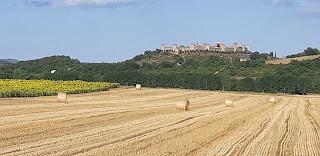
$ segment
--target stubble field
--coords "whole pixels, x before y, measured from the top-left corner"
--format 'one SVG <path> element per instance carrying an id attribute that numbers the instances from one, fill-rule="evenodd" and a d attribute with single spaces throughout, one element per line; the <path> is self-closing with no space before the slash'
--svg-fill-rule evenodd
<path id="1" fill-rule="evenodd" d="M 278 155 L 320 155 L 320 96 L 277 96 L 277 104 L 269 103 L 270 95 L 262 94 L 243 94 L 173 89 L 146 89 L 140 90 L 120 88 L 104 92 L 74 95 L 68 96 L 68 103 L 56 103 L 56 97 L 18 98 L 0 99 L 0 155 L 142 155 L 148 156 L 155 155 Z M 190 111 L 179 111 L 174 108 L 178 101 L 185 98 L 190 100 Z M 234 99 L 234 107 L 225 107 L 224 102 L 226 98 Z"/>

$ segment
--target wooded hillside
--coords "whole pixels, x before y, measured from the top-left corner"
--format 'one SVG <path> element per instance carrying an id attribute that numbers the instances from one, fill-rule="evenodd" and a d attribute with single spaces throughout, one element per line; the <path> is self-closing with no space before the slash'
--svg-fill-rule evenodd
<path id="1" fill-rule="evenodd" d="M 301 61 L 293 60 L 288 64 L 281 64 L 277 65 L 271 64 L 265 64 L 265 56 L 257 59 L 245 62 L 216 57 L 191 57 L 183 58 L 179 56 L 169 54 L 165 54 L 168 61 L 163 60 L 157 61 L 148 61 L 160 56 L 159 52 L 147 52 L 147 53 L 137 56 L 131 60 L 117 63 L 81 63 L 78 59 L 73 59 L 67 56 L 53 56 L 35 60 L 25 61 L 21 61 L 16 64 L 0 66 L 0 78 L 5 79 L 38 79 L 61 80 L 74 80 L 95 81 L 116 82 L 122 85 L 134 85 L 140 83 L 146 87 L 163 87 L 178 88 L 199 89 L 214 90 L 237 91 L 270 92 L 274 93 L 279 92 L 303 94 L 307 92 L 320 93 L 320 58 Z M 51 74 L 52 69 L 57 71 Z"/>

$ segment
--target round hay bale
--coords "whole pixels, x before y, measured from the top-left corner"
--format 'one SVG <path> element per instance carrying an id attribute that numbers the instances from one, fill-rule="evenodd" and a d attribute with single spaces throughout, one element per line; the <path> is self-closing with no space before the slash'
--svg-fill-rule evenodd
<path id="1" fill-rule="evenodd" d="M 66 103 L 67 97 L 67 93 L 62 92 L 58 92 L 57 101 L 59 103 Z"/>
<path id="2" fill-rule="evenodd" d="M 136 88 L 137 90 L 141 90 L 141 84 L 136 84 Z"/>
<path id="3" fill-rule="evenodd" d="M 233 100 L 231 99 L 226 99 L 225 102 L 225 107 L 233 107 Z"/>
<path id="4" fill-rule="evenodd" d="M 180 101 L 176 104 L 176 109 L 179 110 L 184 110 L 188 111 L 189 110 L 189 106 L 190 104 L 189 100 L 185 99 Z"/>
<path id="5" fill-rule="evenodd" d="M 270 98 L 269 102 L 272 103 L 276 103 L 276 98 L 277 97 L 274 96 L 270 97 Z"/>

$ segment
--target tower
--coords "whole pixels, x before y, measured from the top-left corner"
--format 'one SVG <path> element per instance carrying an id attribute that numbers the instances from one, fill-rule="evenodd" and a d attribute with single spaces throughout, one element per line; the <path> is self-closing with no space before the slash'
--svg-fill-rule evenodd
<path id="1" fill-rule="evenodd" d="M 203 45 L 203 49 L 206 50 L 210 50 L 210 45 L 208 43 L 204 43 Z"/>
<path id="2" fill-rule="evenodd" d="M 174 51 L 178 49 L 178 48 L 177 44 L 173 44 L 173 49 Z"/>
<path id="3" fill-rule="evenodd" d="M 161 47 L 160 51 L 161 49 L 161 51 L 165 51 L 165 44 L 162 44 Z"/>
<path id="4" fill-rule="evenodd" d="M 191 52 L 192 51 L 195 50 L 195 44 L 191 44 L 190 47 Z"/>
<path id="5" fill-rule="evenodd" d="M 173 44 L 173 49 L 172 50 L 177 56 L 179 53 L 179 49 L 177 45 L 178 44 Z"/>
<path id="6" fill-rule="evenodd" d="M 233 51 L 236 52 L 238 48 L 239 45 L 236 41 L 233 45 Z"/>
<path id="7" fill-rule="evenodd" d="M 248 43 L 246 46 L 246 47 L 245 51 L 249 51 L 250 50 L 249 45 Z"/>

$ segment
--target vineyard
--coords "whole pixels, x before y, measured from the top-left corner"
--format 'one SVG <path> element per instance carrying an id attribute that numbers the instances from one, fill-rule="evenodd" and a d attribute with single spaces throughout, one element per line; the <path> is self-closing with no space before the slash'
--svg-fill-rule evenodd
<path id="1" fill-rule="evenodd" d="M 0 98 L 17 97 L 29 97 L 48 96 L 57 95 L 58 92 L 65 92 L 69 94 L 75 94 L 92 92 L 101 91 L 105 91 L 111 88 L 115 88 L 119 86 L 119 84 L 115 83 L 96 82 L 74 81 L 62 81 L 40 80 L 16 80 L 2 79 L 4 80 L 0 80 Z"/>

